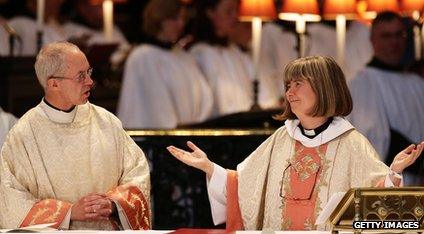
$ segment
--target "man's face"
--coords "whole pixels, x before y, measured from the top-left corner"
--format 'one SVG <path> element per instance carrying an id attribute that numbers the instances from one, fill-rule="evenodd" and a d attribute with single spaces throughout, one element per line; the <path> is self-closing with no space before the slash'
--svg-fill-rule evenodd
<path id="1" fill-rule="evenodd" d="M 59 79 L 58 82 L 59 92 L 58 94 L 60 99 L 66 107 L 71 107 L 75 105 L 79 105 L 84 104 L 88 101 L 88 97 L 90 96 L 90 90 L 92 87 L 94 82 L 93 81 L 88 73 L 90 66 L 84 54 L 81 51 L 74 50 L 67 52 L 66 60 L 67 66 L 65 73 L 62 75 L 67 79 Z"/>
<path id="2" fill-rule="evenodd" d="M 381 22 L 373 26 L 371 37 L 371 41 L 374 49 L 374 53 L 377 58 L 382 61 L 390 65 L 399 65 L 401 59 L 404 53 L 406 46 L 406 34 L 404 26 L 402 22 L 397 19 L 392 19 L 394 20 Z"/>

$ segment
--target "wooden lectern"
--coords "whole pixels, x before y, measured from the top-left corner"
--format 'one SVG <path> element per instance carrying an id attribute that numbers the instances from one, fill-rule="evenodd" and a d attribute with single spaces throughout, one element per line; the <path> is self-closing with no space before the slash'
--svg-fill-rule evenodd
<path id="1" fill-rule="evenodd" d="M 340 231 L 352 230 L 356 233 L 366 231 L 393 232 L 403 232 L 407 231 L 420 232 L 424 231 L 424 187 L 404 187 L 400 188 L 362 188 L 350 189 L 344 196 L 330 216 L 329 221 L 332 226 L 333 233 Z M 359 221 L 374 221 L 383 225 L 378 230 L 367 228 L 362 229 L 354 228 L 353 223 Z M 417 228 L 410 228 L 406 225 L 400 228 L 394 225 L 404 223 L 411 221 L 418 223 Z"/>

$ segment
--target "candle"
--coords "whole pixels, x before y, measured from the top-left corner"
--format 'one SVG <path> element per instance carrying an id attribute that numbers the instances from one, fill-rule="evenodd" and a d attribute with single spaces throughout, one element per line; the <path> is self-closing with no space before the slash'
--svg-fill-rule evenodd
<path id="1" fill-rule="evenodd" d="M 301 15 L 299 15 L 296 21 L 296 32 L 298 33 L 299 37 L 299 57 L 305 57 L 306 55 L 306 38 L 305 34 L 306 30 L 306 22 L 303 16 Z"/>
<path id="2" fill-rule="evenodd" d="M 261 18 L 257 17 L 254 17 L 252 21 L 252 50 L 253 54 L 254 70 L 254 78 L 256 79 L 258 78 L 259 60 L 260 47 L 261 39 L 261 34 L 262 22 Z"/>
<path id="3" fill-rule="evenodd" d="M 345 47 L 346 27 L 346 17 L 343 15 L 337 15 L 336 18 L 336 23 L 337 43 L 337 59 L 339 64 L 343 69 L 344 67 L 344 57 Z"/>
<path id="4" fill-rule="evenodd" d="M 113 1 L 111 0 L 104 0 L 103 3 L 102 8 L 103 6 L 103 15 L 104 31 L 104 35 L 107 41 L 112 41 L 113 37 Z"/>
<path id="5" fill-rule="evenodd" d="M 37 27 L 38 31 L 42 31 L 44 22 L 45 0 L 37 0 Z"/>
<path id="6" fill-rule="evenodd" d="M 421 59 L 421 39 L 420 30 L 419 26 L 415 25 L 413 28 L 414 38 L 414 50 L 415 58 L 417 61 Z"/>

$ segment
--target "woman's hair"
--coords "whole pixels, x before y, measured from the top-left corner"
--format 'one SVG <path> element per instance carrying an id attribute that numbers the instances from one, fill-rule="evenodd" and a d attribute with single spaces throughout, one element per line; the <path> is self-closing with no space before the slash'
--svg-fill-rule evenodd
<path id="1" fill-rule="evenodd" d="M 176 18 L 184 5 L 179 0 L 150 0 L 150 1 L 145 8 L 143 12 L 143 30 L 147 35 L 152 37 L 156 37 L 158 33 L 162 30 L 162 22 L 167 19 Z"/>
<path id="2" fill-rule="evenodd" d="M 294 60 L 285 67 L 284 76 L 284 82 L 285 88 L 294 79 L 302 79 L 307 80 L 310 84 L 317 97 L 317 101 L 313 109 L 310 114 L 313 116 L 327 117 L 336 116 L 347 116 L 352 110 L 352 99 L 342 70 L 332 58 L 323 56 L 311 56 Z M 286 97 L 284 101 L 285 111 L 280 115 L 276 116 L 276 119 L 282 120 L 289 119 L 297 119 L 296 115 L 292 111 Z"/>
<path id="3" fill-rule="evenodd" d="M 228 44 L 228 38 L 220 38 L 216 35 L 215 28 L 212 21 L 209 18 L 206 11 L 215 9 L 220 3 L 223 0 L 200 0 L 195 2 L 196 14 L 193 20 L 192 25 L 192 32 L 195 41 L 199 41 L 206 42 L 210 44 Z"/>

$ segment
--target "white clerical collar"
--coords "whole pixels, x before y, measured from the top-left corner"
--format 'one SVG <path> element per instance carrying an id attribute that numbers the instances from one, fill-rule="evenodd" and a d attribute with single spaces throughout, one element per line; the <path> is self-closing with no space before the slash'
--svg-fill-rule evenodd
<path id="1" fill-rule="evenodd" d="M 322 132 L 312 139 L 307 137 L 302 134 L 300 129 L 298 126 L 300 121 L 298 119 L 292 120 L 286 120 L 285 123 L 288 133 L 291 137 L 300 142 L 307 147 L 316 147 L 320 145 L 324 144 L 332 140 L 346 132 L 355 128 L 348 121 L 341 117 L 334 117 L 333 121 L 330 124 L 327 129 Z"/>
<path id="2" fill-rule="evenodd" d="M 315 130 L 311 129 L 313 130 L 310 130 L 304 129 L 304 134 L 310 136 L 314 136 L 315 134 Z"/>
<path id="3" fill-rule="evenodd" d="M 40 104 L 40 106 L 44 113 L 51 121 L 59 123 L 72 123 L 74 120 L 77 110 L 78 106 L 75 107 L 72 111 L 68 112 L 61 111 L 53 108 L 46 103 L 43 98 Z"/>

